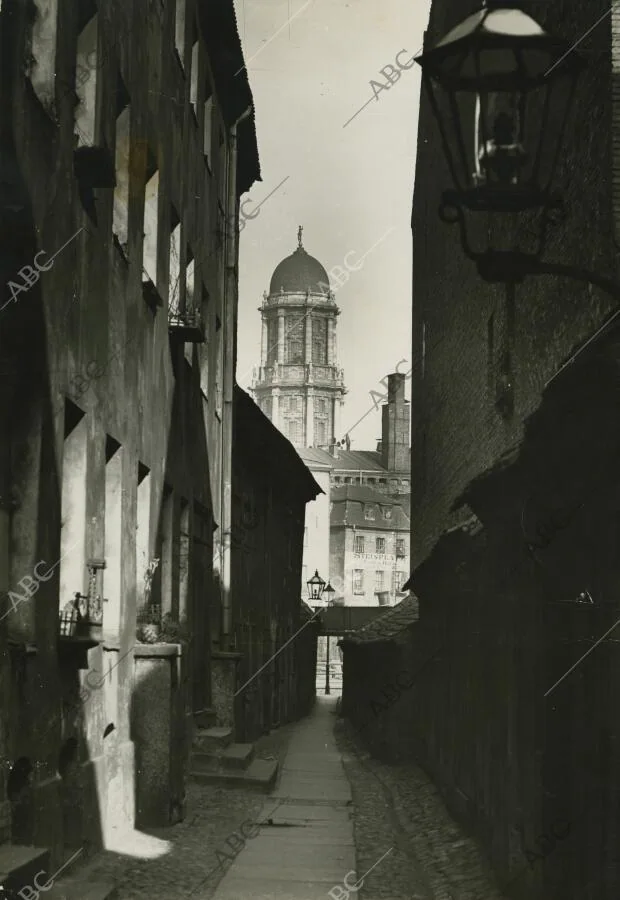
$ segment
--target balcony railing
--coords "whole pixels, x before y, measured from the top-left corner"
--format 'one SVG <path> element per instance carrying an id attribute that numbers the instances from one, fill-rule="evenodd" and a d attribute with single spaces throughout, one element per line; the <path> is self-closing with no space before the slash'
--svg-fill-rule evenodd
<path id="1" fill-rule="evenodd" d="M 170 333 L 184 342 L 199 343 L 204 343 L 206 338 L 205 332 L 205 328 L 200 309 L 194 307 L 183 310 L 171 308 L 168 313 L 168 325 Z"/>
<path id="2" fill-rule="evenodd" d="M 306 365 L 278 363 L 272 366 L 262 366 L 258 370 L 253 384 L 294 383 L 309 382 L 313 384 L 325 383 L 343 388 L 344 370 L 328 365 L 320 365 L 310 364 Z"/>

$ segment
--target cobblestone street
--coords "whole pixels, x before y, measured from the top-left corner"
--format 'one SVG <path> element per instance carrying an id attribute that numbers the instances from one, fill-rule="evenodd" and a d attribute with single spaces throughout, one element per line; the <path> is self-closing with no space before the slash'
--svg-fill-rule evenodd
<path id="1" fill-rule="evenodd" d="M 354 803 L 354 824 L 359 878 L 373 865 L 378 857 L 377 848 L 386 844 L 394 847 L 394 852 L 366 877 L 359 896 L 364 900 L 499 900 L 506 899 L 496 885 L 492 873 L 472 840 L 468 838 L 450 816 L 434 786 L 421 769 L 414 764 L 391 766 L 379 762 L 370 757 L 346 720 L 336 719 L 335 729 L 338 745 L 342 753 L 346 775 L 351 784 Z"/>
<path id="2" fill-rule="evenodd" d="M 323 720 L 327 712 L 344 769 L 342 794 L 304 800 L 287 779 L 286 753 L 295 730 L 311 725 L 308 720 L 279 730 L 258 742 L 259 755 L 278 757 L 283 771 L 272 795 L 275 824 L 279 824 L 275 810 L 290 794 L 288 820 L 295 803 L 315 804 L 320 818 L 322 809 L 353 818 L 357 879 L 363 882 L 354 895 L 364 900 L 505 900 L 472 840 L 468 839 L 450 817 L 432 784 L 416 765 L 388 766 L 369 758 L 345 721 L 336 717 L 334 701 L 321 698 L 316 703 Z M 123 853 L 106 852 L 88 861 L 78 876 L 117 883 L 118 900 L 180 900 L 186 898 L 217 900 L 223 890 L 225 896 L 267 898 L 269 894 L 252 885 L 253 866 L 271 881 L 269 857 L 250 838 L 257 833 L 247 829 L 246 849 L 234 840 L 227 846 L 226 841 L 235 833 L 239 834 L 242 823 L 257 822 L 261 810 L 270 809 L 270 798 L 248 790 L 201 786 L 189 783 L 187 817 L 183 823 L 146 834 L 138 832 L 123 842 Z M 276 861 L 293 879 L 294 900 L 313 900 L 317 895 L 346 900 L 345 868 L 340 875 L 341 888 L 327 881 L 318 888 L 307 886 L 303 878 L 313 863 L 300 861 L 305 851 L 313 852 L 306 841 L 291 845 L 302 833 L 291 828 L 267 829 Z M 225 884 L 244 884 L 240 893 L 230 893 Z M 290 848 L 300 856 L 298 876 Z M 350 786 L 353 802 L 343 802 Z M 284 873 L 281 890 L 288 891 Z M 236 871 L 222 881 L 233 866 Z M 320 843 L 314 850 L 323 855 Z"/>

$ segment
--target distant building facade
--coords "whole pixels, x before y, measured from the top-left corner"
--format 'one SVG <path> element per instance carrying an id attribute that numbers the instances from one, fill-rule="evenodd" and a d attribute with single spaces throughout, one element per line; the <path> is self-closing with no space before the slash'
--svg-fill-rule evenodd
<path id="1" fill-rule="evenodd" d="M 345 605 L 392 605 L 400 599 L 401 589 L 409 576 L 409 517 L 398 499 L 360 485 L 348 485 L 332 489 L 330 523 L 330 579 L 336 591 L 335 597 L 343 596 Z"/>
<path id="2" fill-rule="evenodd" d="M 271 278 L 269 293 L 265 293 L 262 308 L 261 364 L 253 383 L 253 394 L 260 408 L 280 431 L 297 447 L 329 447 L 336 439 L 340 425 L 340 412 L 345 391 L 342 369 L 337 368 L 336 330 L 339 311 L 329 284 L 329 278 L 322 264 L 306 252 L 302 245 L 302 231 L 300 227 L 296 251 L 278 264 Z"/>
<path id="3" fill-rule="evenodd" d="M 328 451 L 318 448 L 301 448 L 300 455 L 317 480 L 329 480 L 330 502 L 323 495 L 307 507 L 307 545 L 304 549 L 304 568 L 309 577 L 316 567 L 325 579 L 329 579 L 336 592 L 335 597 L 345 597 L 345 604 L 364 605 L 395 601 L 409 570 L 409 534 L 401 534 L 403 517 L 408 521 L 411 483 L 409 437 L 410 406 L 404 395 L 405 374 L 393 373 L 388 376 L 387 402 L 382 406 L 382 439 L 376 451 L 352 451 L 333 444 Z M 369 503 L 368 515 L 375 514 L 374 520 L 362 518 L 359 524 L 369 529 L 358 534 L 357 546 L 361 547 L 363 536 L 366 549 L 358 553 L 355 566 L 353 531 L 344 526 L 344 504 L 351 503 L 350 514 L 354 519 L 359 513 L 356 503 L 364 503 L 364 496 Z M 318 546 L 329 546 L 329 564 L 321 567 L 324 557 L 314 549 Z M 378 553 L 370 548 L 375 538 L 384 539 L 386 550 Z"/>

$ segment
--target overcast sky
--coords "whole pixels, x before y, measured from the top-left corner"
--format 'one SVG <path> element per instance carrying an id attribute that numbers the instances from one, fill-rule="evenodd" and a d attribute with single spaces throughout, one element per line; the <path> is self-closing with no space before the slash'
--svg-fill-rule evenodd
<path id="1" fill-rule="evenodd" d="M 402 69 L 402 77 L 386 91 L 371 87 L 370 81 L 387 84 L 379 70 L 398 61 L 406 66 L 421 47 L 430 0 L 235 0 L 238 22 L 255 103 L 262 178 L 243 199 L 251 198 L 245 209 L 249 214 L 279 185 L 241 232 L 238 383 L 246 389 L 251 383 L 251 371 L 260 361 L 260 303 L 276 264 L 297 247 L 297 226 L 304 225 L 303 246 L 329 270 L 358 260 L 367 253 L 362 267 L 340 286 L 331 281 L 341 313 L 337 324 L 339 365 L 344 368 L 347 390 L 341 423 L 343 433 L 374 406 L 370 391 L 381 391 L 380 380 L 401 361 L 411 359 L 411 213 L 420 82 L 417 65 Z M 374 410 L 350 431 L 352 449 L 374 449 L 381 427 L 379 410 Z"/>

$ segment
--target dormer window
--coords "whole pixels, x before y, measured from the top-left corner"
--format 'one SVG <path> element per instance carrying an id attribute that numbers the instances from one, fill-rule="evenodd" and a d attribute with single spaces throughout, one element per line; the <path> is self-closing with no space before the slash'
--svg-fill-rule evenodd
<path id="1" fill-rule="evenodd" d="M 368 506 L 367 505 L 364 509 L 364 516 L 366 520 L 375 520 L 375 511 L 374 507 Z"/>
<path id="2" fill-rule="evenodd" d="M 392 515 L 392 509 L 389 507 L 383 507 L 382 510 L 383 517 L 386 519 L 391 519 Z"/>

